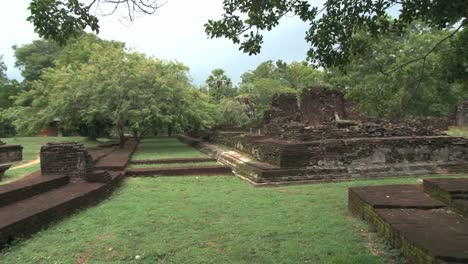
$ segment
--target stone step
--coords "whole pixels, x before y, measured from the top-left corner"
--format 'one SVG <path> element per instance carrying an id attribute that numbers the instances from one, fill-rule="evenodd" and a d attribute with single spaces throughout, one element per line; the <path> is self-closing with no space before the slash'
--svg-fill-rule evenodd
<path id="1" fill-rule="evenodd" d="M 425 193 L 422 185 L 389 185 L 383 186 L 354 187 L 349 189 L 348 205 L 352 213 L 371 223 L 388 242 L 395 247 L 399 248 L 410 263 L 468 263 L 468 218 L 453 212 L 449 207 Z"/>
<path id="2" fill-rule="evenodd" d="M 132 159 L 131 164 L 163 164 L 182 163 L 190 163 L 209 162 L 214 162 L 218 161 L 214 158 L 168 158 L 170 159 L 166 159 L 146 160 L 133 160 Z"/>
<path id="3" fill-rule="evenodd" d="M 8 205 L 31 197 L 39 194 L 47 192 L 65 185 L 69 183 L 69 177 L 60 175 L 50 176 L 42 176 L 39 170 L 24 178 L 5 185 L 0 185 L 0 208 Z"/>
<path id="4" fill-rule="evenodd" d="M 437 179 L 426 179 L 423 181 L 424 191 L 430 195 L 435 199 L 439 200 L 445 203 L 461 214 L 468 216 L 468 178 L 439 178 Z"/>
<path id="5" fill-rule="evenodd" d="M 177 176 L 200 175 L 231 175 L 232 171 L 230 167 L 222 165 L 216 165 L 214 166 L 203 166 L 181 167 L 157 168 L 137 168 L 127 169 L 125 174 L 128 176 L 134 176 L 132 177 L 141 176 Z"/>
<path id="6" fill-rule="evenodd" d="M 71 183 L 61 187 L 17 202 L 4 207 L 0 208 L 0 248 L 5 246 L 16 238 L 26 237 L 46 227 L 51 223 L 63 218 L 71 214 L 77 210 L 97 203 L 101 200 L 107 197 L 123 178 L 122 173 L 118 173 L 112 172 L 112 182 L 106 184 L 100 183 L 91 183 L 83 182 Z"/>

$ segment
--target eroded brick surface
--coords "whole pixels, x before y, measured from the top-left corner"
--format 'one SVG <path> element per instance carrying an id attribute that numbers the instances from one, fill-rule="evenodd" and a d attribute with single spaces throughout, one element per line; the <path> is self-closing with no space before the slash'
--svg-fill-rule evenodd
<path id="1" fill-rule="evenodd" d="M 84 145 L 74 142 L 61 142 L 59 143 L 48 143 L 41 148 L 40 156 L 41 158 L 41 167 L 42 175 L 46 176 L 49 175 L 62 175 L 69 176 L 72 182 L 85 181 L 87 176 L 91 174 L 94 166 L 94 163 L 92 157 L 85 148 Z"/>

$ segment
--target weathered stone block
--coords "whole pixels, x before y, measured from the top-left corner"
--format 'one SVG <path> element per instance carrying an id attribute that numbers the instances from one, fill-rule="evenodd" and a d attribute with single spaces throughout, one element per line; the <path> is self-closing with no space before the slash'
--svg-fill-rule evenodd
<path id="1" fill-rule="evenodd" d="M 23 147 L 20 145 L 10 145 L 2 144 L 4 145 L 0 145 L 0 164 L 3 163 L 8 163 L 22 160 L 22 151 Z"/>
<path id="2" fill-rule="evenodd" d="M 41 148 L 40 158 L 41 156 L 41 167 L 42 175 L 55 175 L 60 174 L 68 176 L 72 182 L 83 181 L 93 172 L 94 163 L 91 156 L 81 143 L 73 142 L 61 142 L 59 143 L 49 143 Z"/>

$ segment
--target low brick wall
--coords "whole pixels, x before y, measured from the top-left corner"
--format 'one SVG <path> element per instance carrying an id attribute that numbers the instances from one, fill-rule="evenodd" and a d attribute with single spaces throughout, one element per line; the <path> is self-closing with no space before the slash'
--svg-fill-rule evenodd
<path id="1" fill-rule="evenodd" d="M 57 174 L 69 176 L 71 181 L 73 182 L 86 180 L 86 177 L 92 173 L 94 165 L 92 157 L 85 148 L 84 145 L 74 142 L 62 142 L 58 143 L 49 143 L 41 148 L 40 156 L 41 158 L 41 169 L 42 175 L 57 175 Z"/>
<path id="2" fill-rule="evenodd" d="M 22 151 L 23 147 L 20 145 L 0 145 L 0 164 L 3 163 L 8 163 L 17 161 L 21 161 L 23 157 L 22 156 Z"/>

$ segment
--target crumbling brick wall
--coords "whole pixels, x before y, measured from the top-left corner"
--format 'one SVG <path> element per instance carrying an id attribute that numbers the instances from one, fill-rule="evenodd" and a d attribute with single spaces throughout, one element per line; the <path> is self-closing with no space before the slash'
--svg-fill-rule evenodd
<path id="1" fill-rule="evenodd" d="M 337 120 L 348 120 L 346 119 L 355 120 L 360 120 L 361 118 L 353 103 L 348 100 L 345 100 L 343 92 L 339 90 L 333 90 L 327 86 L 313 86 L 304 89 L 301 94 L 300 108 L 301 116 L 301 121 L 309 126 L 313 126 L 316 127 Z"/>
<path id="2" fill-rule="evenodd" d="M 72 182 L 83 181 L 93 172 L 94 163 L 91 156 L 82 144 L 75 142 L 61 142 L 59 143 L 48 143 L 44 146 L 42 146 L 40 154 L 41 160 L 41 167 L 42 175 L 55 175 L 59 174 L 69 176 Z"/>
<path id="3" fill-rule="evenodd" d="M 11 145 L 1 144 L 0 147 L 0 164 L 4 163 L 8 163 L 22 160 L 22 151 L 23 147 L 20 145 Z"/>
<path id="4" fill-rule="evenodd" d="M 468 127 L 468 100 L 466 100 L 457 108 L 456 117 L 457 121 L 457 125 L 461 127 Z"/>
<path id="5" fill-rule="evenodd" d="M 431 136 L 444 135 L 451 123 L 448 118 L 437 118 L 431 117 L 391 120 L 366 117 L 359 112 L 354 104 L 345 98 L 343 93 L 338 90 L 332 90 L 326 86 L 315 86 L 304 89 L 301 95 L 301 102 L 299 108 L 294 94 L 280 94 L 273 97 L 271 108 L 265 112 L 262 131 L 265 135 L 279 139 L 297 141 L 306 141 L 326 139 L 341 138 L 392 137 L 401 136 Z"/>

